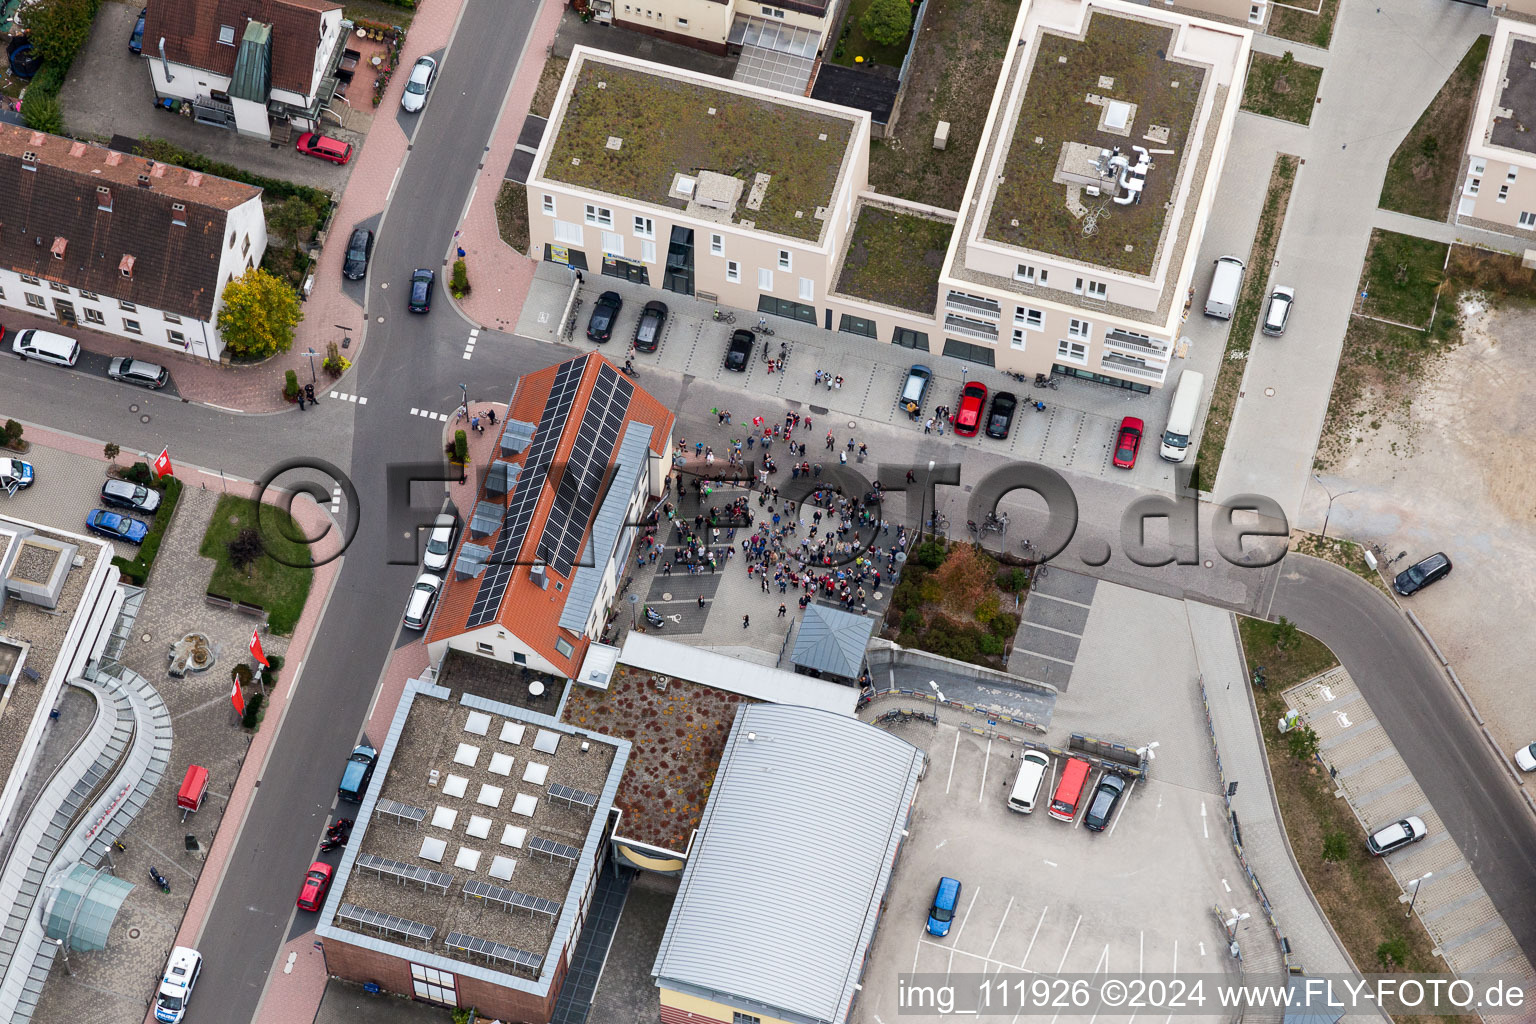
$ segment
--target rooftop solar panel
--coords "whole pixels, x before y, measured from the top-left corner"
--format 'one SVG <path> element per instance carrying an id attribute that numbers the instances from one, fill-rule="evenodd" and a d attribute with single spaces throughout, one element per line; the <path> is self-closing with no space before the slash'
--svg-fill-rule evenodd
<path id="1" fill-rule="evenodd" d="M 466 896 L 472 896 L 500 904 L 510 908 L 515 907 L 554 917 L 558 914 L 560 906 L 553 901 L 471 879 L 464 882 L 462 890 Z"/>
<path id="2" fill-rule="evenodd" d="M 586 357 L 578 357 L 559 366 L 531 446 L 504 516 L 491 561 L 481 582 L 466 625 L 475 628 L 494 620 L 514 569 L 552 460 L 577 393 Z"/>
<path id="3" fill-rule="evenodd" d="M 366 927 L 375 928 L 381 932 L 389 932 L 424 941 L 430 941 L 436 931 L 435 927 L 381 912 L 359 907 L 349 903 L 342 903 L 338 911 L 338 918 Z"/>
<path id="4" fill-rule="evenodd" d="M 522 950 L 503 944 L 457 932 L 450 932 L 445 940 L 446 947 L 504 962 L 537 973 L 542 964 L 542 955 Z"/>
<path id="5" fill-rule="evenodd" d="M 529 839 L 529 847 L 532 851 L 545 854 L 553 858 L 575 861 L 579 856 L 581 852 L 574 847 L 536 836 Z"/>
<path id="6" fill-rule="evenodd" d="M 590 809 L 595 807 L 598 799 L 596 795 L 575 789 L 561 784 L 556 783 L 550 785 L 548 791 L 551 797 L 572 805 Z"/>
<path id="7" fill-rule="evenodd" d="M 570 576 L 606 478 L 634 390 L 633 384 L 606 363 L 600 368 L 593 391 L 584 411 L 576 442 L 559 481 L 557 496 L 539 542 L 539 554 L 558 574 Z"/>

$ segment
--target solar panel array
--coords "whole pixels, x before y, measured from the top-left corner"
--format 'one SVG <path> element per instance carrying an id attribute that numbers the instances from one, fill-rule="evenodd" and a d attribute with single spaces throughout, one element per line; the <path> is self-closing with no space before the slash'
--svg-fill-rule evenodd
<path id="1" fill-rule="evenodd" d="M 573 569 L 600 493 L 634 392 L 633 383 L 605 363 L 600 368 L 593 391 L 584 411 L 577 438 L 563 471 L 555 500 L 539 542 L 539 555 L 558 573 L 568 577 Z"/>
<path id="2" fill-rule="evenodd" d="M 397 819 L 401 824 L 413 827 L 424 821 L 428 812 L 424 809 L 386 799 L 379 799 L 375 808 L 378 814 L 390 816 Z"/>
<path id="3" fill-rule="evenodd" d="M 560 905 L 550 900 L 499 887 L 475 880 L 466 880 L 461 889 L 466 896 L 473 896 L 510 907 L 516 907 L 552 917 L 558 916 Z"/>
<path id="4" fill-rule="evenodd" d="M 423 884 L 424 891 L 427 887 L 436 887 L 446 894 L 453 881 L 453 875 L 427 868 L 403 863 L 368 854 L 360 854 L 357 859 L 357 868 L 375 871 L 381 876 L 386 875 L 398 878 L 402 885 L 407 881 Z"/>
<path id="5" fill-rule="evenodd" d="M 560 364 L 533 441 L 524 462 L 524 470 L 506 510 L 490 566 L 481 582 L 466 624 L 466 628 L 476 628 L 494 620 L 512 574 L 566 421 L 576 396 L 585 362 L 585 356 Z"/>
<path id="6" fill-rule="evenodd" d="M 435 927 L 410 920 L 359 907 L 349 903 L 341 903 L 338 914 L 340 919 L 368 927 L 376 928 L 383 932 L 391 932 L 410 938 L 430 941 L 435 934 Z"/>
<path id="7" fill-rule="evenodd" d="M 548 792 L 551 798 L 563 801 L 573 806 L 577 806 L 588 809 L 594 809 L 598 799 L 596 795 L 575 789 L 561 784 L 556 783 L 550 785 Z"/>
<path id="8" fill-rule="evenodd" d="M 573 861 L 578 860 L 581 851 L 573 847 L 536 836 L 529 839 L 529 848 L 534 852 L 546 854 L 552 858 L 556 858 Z"/>
<path id="9" fill-rule="evenodd" d="M 539 954 L 528 952 L 507 945 L 469 936 L 458 932 L 450 932 L 445 941 L 446 947 L 484 956 L 488 958 L 504 962 L 537 973 L 542 964 L 543 957 Z"/>

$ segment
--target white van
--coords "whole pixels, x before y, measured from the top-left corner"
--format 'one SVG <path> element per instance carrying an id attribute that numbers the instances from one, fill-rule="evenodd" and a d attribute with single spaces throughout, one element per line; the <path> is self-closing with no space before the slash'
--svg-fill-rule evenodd
<path id="1" fill-rule="evenodd" d="M 187 947 L 176 946 L 172 951 L 158 990 L 155 1003 L 155 1019 L 166 1024 L 175 1024 L 183 1019 L 190 996 L 200 973 L 202 958 L 197 950 Z"/>
<path id="2" fill-rule="evenodd" d="M 1203 386 L 1203 374 L 1186 369 L 1181 375 L 1171 406 L 1169 417 L 1160 448 L 1160 457 L 1170 462 L 1183 462 L 1187 454 L 1190 439 L 1200 407 L 1201 394 Z"/>
<path id="3" fill-rule="evenodd" d="M 1233 256 L 1222 256 L 1215 261 L 1215 269 L 1205 308 L 1205 315 L 1228 321 L 1232 318 L 1239 295 L 1245 271 L 1245 264 Z"/>
<path id="4" fill-rule="evenodd" d="M 1011 794 L 1008 800 L 1008 809 L 1027 814 L 1032 813 L 1035 808 L 1043 781 L 1050 768 L 1051 762 L 1049 756 L 1038 750 L 1026 749 L 1021 756 L 1021 765 Z"/>
<path id="5" fill-rule="evenodd" d="M 30 358 L 64 366 L 74 366 L 80 354 L 80 346 L 75 340 L 64 336 L 34 329 L 27 329 L 17 333 L 12 346 L 14 352 L 25 359 Z"/>

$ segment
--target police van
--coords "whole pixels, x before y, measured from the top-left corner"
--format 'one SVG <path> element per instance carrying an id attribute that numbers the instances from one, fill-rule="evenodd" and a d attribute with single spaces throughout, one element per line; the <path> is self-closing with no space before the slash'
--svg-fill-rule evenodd
<path id="1" fill-rule="evenodd" d="M 183 1019 L 190 996 L 200 973 L 202 959 L 200 953 L 194 949 L 178 946 L 173 949 L 165 969 L 155 1002 L 155 1020 L 169 1024 L 176 1024 Z"/>

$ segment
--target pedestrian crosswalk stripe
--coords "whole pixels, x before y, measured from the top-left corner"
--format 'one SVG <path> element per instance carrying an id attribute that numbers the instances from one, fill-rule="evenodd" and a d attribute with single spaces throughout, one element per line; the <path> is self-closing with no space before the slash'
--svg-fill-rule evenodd
<path id="1" fill-rule="evenodd" d="M 342 401 L 348 401 L 358 404 L 367 405 L 368 398 L 352 394 L 333 391 L 328 395 Z"/>
<path id="2" fill-rule="evenodd" d="M 425 409 L 413 408 L 410 411 L 412 415 L 416 415 L 430 420 L 446 422 L 448 418 L 448 414 Z"/>

